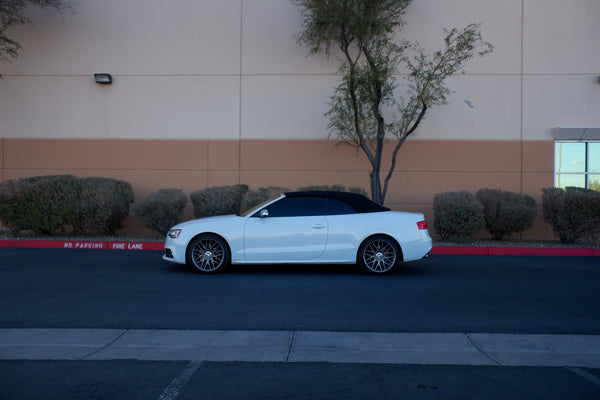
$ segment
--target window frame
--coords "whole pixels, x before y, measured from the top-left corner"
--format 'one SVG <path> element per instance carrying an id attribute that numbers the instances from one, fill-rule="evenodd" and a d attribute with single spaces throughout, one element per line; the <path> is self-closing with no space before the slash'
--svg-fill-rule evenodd
<path id="1" fill-rule="evenodd" d="M 317 196 L 307 196 L 305 197 L 283 197 L 258 209 L 251 217 L 255 217 L 260 218 L 261 211 L 266 209 L 269 213 L 269 218 L 291 218 L 314 217 L 324 216 L 326 208 L 326 198 Z M 314 212 L 307 213 L 308 208 L 300 208 L 300 212 L 287 215 L 278 215 L 278 212 L 274 213 L 272 211 L 274 207 L 277 211 L 278 206 L 284 205 L 283 210 L 287 211 L 290 209 L 290 205 L 285 203 L 303 203 L 308 206 L 310 202 L 315 202 L 315 200 L 319 201 L 322 207 L 316 209 L 312 209 Z"/>
<path id="2" fill-rule="evenodd" d="M 554 153 L 555 157 L 554 164 L 554 187 L 561 188 L 567 187 L 572 185 L 559 186 L 560 176 L 583 176 L 584 180 L 584 188 L 590 189 L 590 176 L 600 179 L 600 172 L 590 172 L 590 158 L 591 154 L 590 149 L 590 144 L 600 144 L 600 140 L 566 140 L 555 140 L 554 145 Z M 564 143 L 569 144 L 575 144 L 577 143 L 584 144 L 584 157 L 585 163 L 583 172 L 579 171 L 573 172 L 561 172 L 559 162 L 556 158 L 557 150 L 557 146 Z"/>
<path id="3" fill-rule="evenodd" d="M 325 216 L 352 215 L 357 214 L 357 211 L 347 203 L 339 199 L 337 199 L 330 197 L 326 197 L 326 207 Z M 342 205 L 338 209 L 338 205 Z M 342 209 L 344 210 L 342 213 Z"/>

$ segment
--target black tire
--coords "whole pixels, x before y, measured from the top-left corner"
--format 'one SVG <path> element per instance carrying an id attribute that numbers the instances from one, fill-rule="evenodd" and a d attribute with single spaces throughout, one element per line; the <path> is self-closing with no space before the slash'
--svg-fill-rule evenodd
<path id="1" fill-rule="evenodd" d="M 357 262 L 364 272 L 371 274 L 384 274 L 389 273 L 395 270 L 402 260 L 402 254 L 399 247 L 394 240 L 386 236 L 380 235 L 367 238 L 361 245 L 358 252 Z"/>
<path id="2" fill-rule="evenodd" d="M 230 264 L 230 250 L 225 240 L 218 236 L 213 234 L 203 234 L 193 239 L 187 249 L 187 261 L 188 265 L 203 273 L 216 273 L 221 272 Z"/>

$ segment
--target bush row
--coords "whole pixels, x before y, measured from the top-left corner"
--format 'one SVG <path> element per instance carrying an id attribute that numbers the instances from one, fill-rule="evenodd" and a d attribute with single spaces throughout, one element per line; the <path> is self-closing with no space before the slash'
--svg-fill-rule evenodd
<path id="1" fill-rule="evenodd" d="M 78 178 L 71 175 L 57 175 L 25 178 L 17 180 L 10 180 L 0 184 L 0 220 L 6 226 L 16 231 L 29 230 L 43 234 L 71 231 L 75 233 L 92 232 L 116 233 L 131 210 L 132 214 L 143 226 L 163 234 L 183 219 L 183 211 L 189 201 L 181 189 L 162 189 L 133 205 L 133 191 L 129 183 L 109 178 Z M 522 232 L 530 228 L 537 216 L 537 208 L 534 199 L 527 195 L 492 189 L 481 189 L 475 194 L 466 191 L 441 193 L 433 196 L 434 228 L 442 240 L 455 239 L 464 240 L 477 235 L 486 229 L 494 239 L 504 239 L 515 233 Z M 582 239 L 588 239 L 600 234 L 600 193 L 589 189 L 573 188 L 562 189 L 545 188 L 542 196 L 544 219 L 553 229 L 562 242 L 572 242 Z M 263 187 L 251 191 L 247 185 L 240 185 L 212 187 L 190 193 L 195 218 L 241 213 L 289 189 L 282 187 Z M 306 186 L 297 190 L 319 190 L 348 191 L 366 194 L 363 189 L 334 186 Z"/>
<path id="2" fill-rule="evenodd" d="M 0 185 L 0 220 L 8 227 L 16 231 L 29 230 L 43 234 L 49 234 L 59 231 L 64 232 L 68 230 L 78 233 L 89 231 L 109 233 L 113 233 L 120 229 L 122 222 L 129 213 L 129 208 L 134 199 L 132 187 L 129 183 L 109 178 L 77 178 L 71 175 L 33 177 L 6 181 Z"/>
<path id="3" fill-rule="evenodd" d="M 475 195 L 466 191 L 441 193 L 434 196 L 434 228 L 443 240 L 454 239 L 465 240 L 487 230 L 494 239 L 503 240 L 512 234 L 525 231 L 531 227 L 537 215 L 537 207 L 534 199 L 530 196 L 505 191 L 489 189 L 481 189 Z M 562 242 L 569 243 L 582 239 L 592 239 L 600 233 L 600 192 L 587 189 L 570 187 L 565 189 L 553 188 L 543 189 L 542 206 L 544 219 L 551 227 Z"/>
<path id="4" fill-rule="evenodd" d="M 434 215 L 434 228 L 443 240 L 454 239 L 463 240 L 471 238 L 485 230 L 489 232 L 493 239 L 502 240 L 514 233 L 523 232 L 531 227 L 537 215 L 537 207 L 533 197 L 512 192 L 486 188 L 477 191 L 475 195 L 466 191 L 441 193 L 435 195 L 433 207 Z"/>
<path id="5" fill-rule="evenodd" d="M 7 227 L 15 231 L 32 231 L 42 234 L 71 231 L 75 233 L 93 232 L 114 233 L 122 227 L 122 223 L 129 213 L 145 227 L 163 234 L 183 219 L 183 212 L 189 200 L 181 189 L 161 189 L 139 202 L 133 204 L 134 196 L 130 183 L 109 178 L 80 178 L 70 175 L 54 175 L 24 178 L 0 183 L 0 221 Z M 190 193 L 194 210 L 194 214 L 197 218 L 210 216 L 241 213 L 261 203 L 290 189 L 282 187 L 265 187 L 252 190 L 246 185 L 212 187 Z M 346 191 L 344 186 L 313 186 L 300 188 L 299 190 L 325 190 Z M 363 189 L 350 188 L 350 191 L 359 192 Z"/>
<path id="6" fill-rule="evenodd" d="M 192 192 L 190 196 L 192 203 L 195 217 L 200 218 L 221 215 L 242 213 L 282 193 L 289 191 L 289 188 L 276 186 L 262 187 L 251 191 L 248 186 L 244 184 L 239 185 L 210 187 L 202 190 Z M 168 229 L 182 220 L 183 211 L 188 201 L 180 189 L 164 189 L 150 195 L 149 197 L 133 206 L 133 215 L 143 226 L 163 234 L 167 233 Z M 310 186 L 298 188 L 302 191 L 317 190 L 344 191 L 346 190 L 367 195 L 362 188 L 348 188 L 338 185 L 333 186 Z"/>

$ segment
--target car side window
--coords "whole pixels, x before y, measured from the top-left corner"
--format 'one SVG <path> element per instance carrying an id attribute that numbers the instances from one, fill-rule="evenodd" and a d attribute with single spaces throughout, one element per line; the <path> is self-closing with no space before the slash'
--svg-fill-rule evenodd
<path id="1" fill-rule="evenodd" d="M 268 212 L 269 218 L 286 217 L 313 216 L 325 215 L 325 198 L 317 197 L 286 197 L 266 207 Z M 261 213 L 259 212 L 254 215 L 257 216 Z"/>
<path id="2" fill-rule="evenodd" d="M 327 203 L 326 215 L 337 215 L 356 214 L 356 211 L 350 206 L 346 203 L 338 199 L 328 198 Z"/>

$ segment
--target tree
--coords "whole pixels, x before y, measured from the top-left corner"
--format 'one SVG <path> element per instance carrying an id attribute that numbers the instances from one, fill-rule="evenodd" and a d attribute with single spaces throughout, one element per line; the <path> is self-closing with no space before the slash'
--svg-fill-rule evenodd
<path id="1" fill-rule="evenodd" d="M 330 98 L 330 110 L 325 114 L 329 119 L 328 128 L 331 136 L 336 136 L 341 142 L 364 152 L 372 168 L 370 176 L 371 196 L 375 202 L 383 204 L 396 163 L 398 151 L 409 136 L 415 132 L 432 106 L 447 104 L 451 91 L 446 84 L 447 78 L 460 71 L 467 60 L 477 55 L 482 56 L 493 51 L 493 45 L 483 41 L 479 24 L 471 24 L 462 29 L 444 30 L 444 49 L 429 55 L 417 44 L 403 40 L 398 43 L 394 42 L 394 35 L 398 33 L 404 24 L 403 17 L 412 0 L 290 0 L 301 9 L 303 19 L 303 31 L 298 34 L 298 43 L 309 48 L 310 54 L 323 53 L 329 57 L 333 48 L 340 50 L 342 57 L 339 72 L 342 79 Z M 393 141 L 393 149 L 388 171 L 382 182 L 382 158 L 386 141 Z M 409 72 L 404 78 L 407 82 L 405 95 L 397 95 L 399 87 L 397 77 L 402 65 Z"/>
<path id="2" fill-rule="evenodd" d="M 40 7 L 46 9 L 53 9 L 61 13 L 71 9 L 70 4 L 65 0 L 0 0 L 0 62 L 8 62 L 17 58 L 22 47 L 19 42 L 8 37 L 7 31 L 14 26 L 27 24 L 31 24 L 31 20 L 27 17 L 26 12 L 30 6 Z"/>

